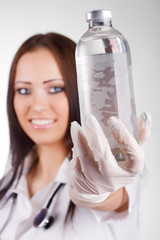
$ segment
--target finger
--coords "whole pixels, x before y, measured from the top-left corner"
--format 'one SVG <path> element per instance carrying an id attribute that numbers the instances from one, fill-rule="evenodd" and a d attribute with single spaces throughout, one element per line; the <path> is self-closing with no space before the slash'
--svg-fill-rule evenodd
<path id="1" fill-rule="evenodd" d="M 111 149 L 108 141 L 101 127 L 96 118 L 92 115 L 88 115 L 85 120 L 84 123 L 84 127 L 85 135 L 87 139 L 89 145 L 93 153 L 95 159 L 99 164 L 100 172 L 102 168 L 105 167 L 109 166 L 109 164 L 113 164 L 117 165 L 117 163 L 111 151 Z"/>
<path id="2" fill-rule="evenodd" d="M 87 177 L 86 177 L 81 168 L 81 166 L 80 159 L 74 153 L 74 158 L 70 161 L 69 165 L 68 174 L 68 179 L 70 191 L 75 192 L 82 194 L 97 194 L 101 193 L 101 188 L 98 186 L 97 185 L 95 181 L 89 181 L 88 175 Z M 95 174 L 93 174 L 93 179 L 94 177 L 97 181 Z M 73 150 L 74 152 L 74 149 Z"/>
<path id="3" fill-rule="evenodd" d="M 82 171 L 80 162 L 77 155 L 76 154 L 75 150 L 76 149 L 72 148 L 73 155 L 71 156 L 73 157 L 71 161 L 69 163 L 69 172 L 72 173 L 72 171 L 77 172 L 78 172 Z"/>
<path id="4" fill-rule="evenodd" d="M 74 158 L 69 162 L 68 175 L 68 180 L 70 191 L 77 191 L 81 193 L 82 191 L 82 194 L 85 190 L 86 192 L 86 186 L 83 180 L 84 176 L 83 172 L 82 171 L 80 161 L 78 157 L 74 154 Z M 73 150 L 74 152 L 74 149 Z"/>
<path id="5" fill-rule="evenodd" d="M 144 153 L 141 147 L 136 140 L 129 132 L 125 126 L 120 120 L 115 117 L 110 117 L 107 122 L 113 136 L 115 140 L 122 150 L 126 157 L 126 161 L 125 162 L 124 167 L 130 171 L 136 173 L 140 172 L 143 168 L 144 164 Z"/>
<path id="6" fill-rule="evenodd" d="M 150 114 L 145 112 L 141 114 L 137 119 L 138 136 L 139 144 L 142 146 L 144 146 L 151 133 L 152 123 L 152 118 Z"/>
<path id="7" fill-rule="evenodd" d="M 96 161 L 95 163 L 94 159 L 93 154 L 88 144 L 82 128 L 77 122 L 72 122 L 71 127 L 71 136 L 73 141 L 74 147 L 74 151 L 75 153 L 78 157 L 80 161 L 81 166 L 83 173 L 89 177 L 92 171 L 94 175 L 95 170 L 99 169 L 97 167 Z"/>

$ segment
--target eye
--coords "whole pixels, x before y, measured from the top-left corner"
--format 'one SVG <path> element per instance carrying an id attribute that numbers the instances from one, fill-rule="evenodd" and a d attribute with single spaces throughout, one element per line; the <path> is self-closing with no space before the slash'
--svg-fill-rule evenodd
<path id="1" fill-rule="evenodd" d="M 29 89 L 25 88 L 19 88 L 15 90 L 17 91 L 15 92 L 17 92 L 21 95 L 27 95 L 31 93 Z"/>
<path id="2" fill-rule="evenodd" d="M 49 93 L 53 94 L 58 93 L 64 91 L 64 87 L 52 87 L 49 89 Z"/>

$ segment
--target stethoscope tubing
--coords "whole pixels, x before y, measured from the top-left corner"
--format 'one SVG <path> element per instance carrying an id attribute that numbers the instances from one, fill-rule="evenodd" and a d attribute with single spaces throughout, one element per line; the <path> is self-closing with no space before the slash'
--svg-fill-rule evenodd
<path id="1" fill-rule="evenodd" d="M 64 184 L 65 183 L 60 183 L 52 195 L 48 202 L 46 206 L 46 208 L 47 210 L 50 206 L 52 202 L 54 197 L 58 191 Z"/>

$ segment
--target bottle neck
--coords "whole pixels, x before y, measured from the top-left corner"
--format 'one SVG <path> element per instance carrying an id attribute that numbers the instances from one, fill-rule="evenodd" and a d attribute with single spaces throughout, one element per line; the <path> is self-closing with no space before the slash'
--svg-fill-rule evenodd
<path id="1" fill-rule="evenodd" d="M 96 20 L 90 20 L 89 23 L 89 28 L 91 28 L 95 26 L 97 26 L 102 27 L 100 26 L 112 27 L 112 19 L 98 19 Z"/>

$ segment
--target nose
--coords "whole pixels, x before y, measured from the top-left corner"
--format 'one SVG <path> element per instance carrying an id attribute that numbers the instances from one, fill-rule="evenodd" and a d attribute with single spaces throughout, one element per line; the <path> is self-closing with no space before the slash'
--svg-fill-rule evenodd
<path id="1" fill-rule="evenodd" d="M 47 108 L 48 103 L 47 98 L 43 92 L 39 91 L 37 91 L 34 95 L 32 99 L 32 109 L 38 112 L 45 111 Z"/>

